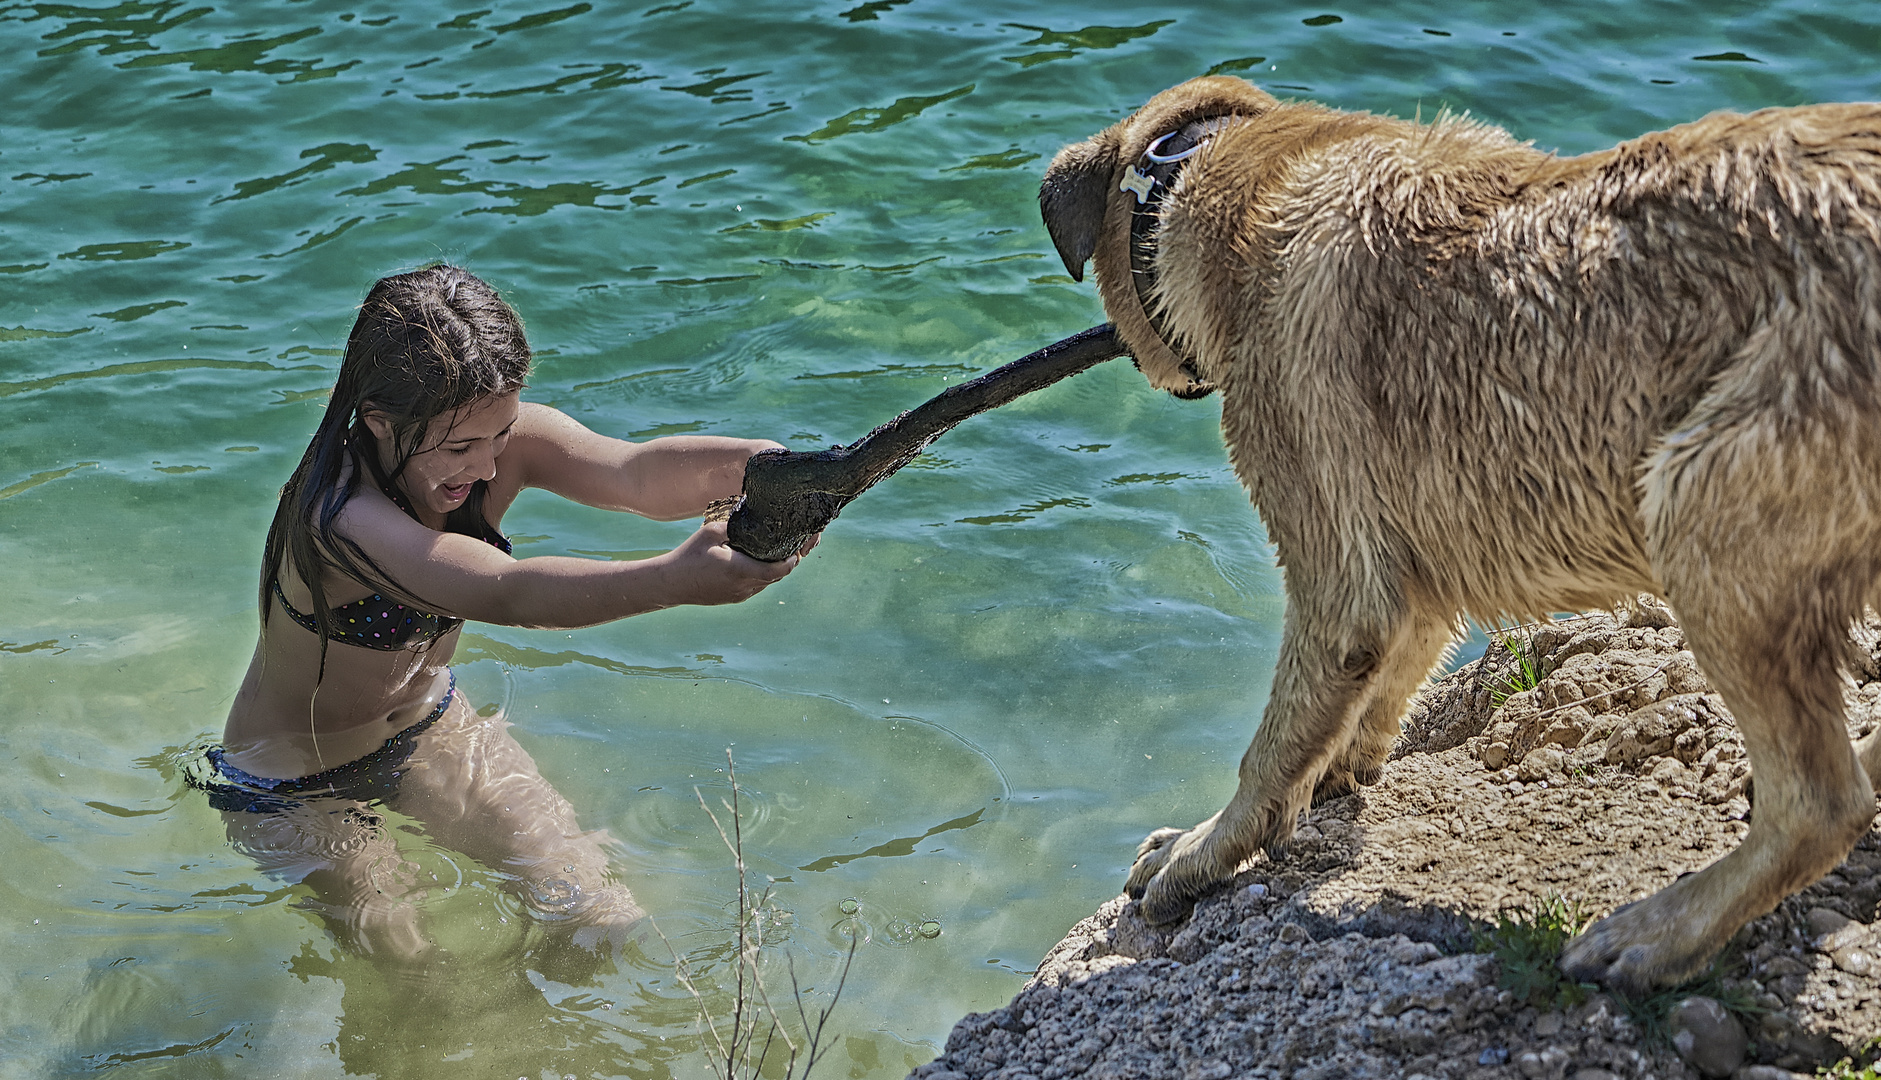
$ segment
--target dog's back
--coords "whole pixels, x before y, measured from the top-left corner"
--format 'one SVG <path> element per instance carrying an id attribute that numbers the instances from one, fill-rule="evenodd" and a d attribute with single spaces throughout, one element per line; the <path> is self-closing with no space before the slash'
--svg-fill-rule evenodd
<path id="1" fill-rule="evenodd" d="M 1594 154 L 1561 160 L 1514 141 L 1499 129 L 1454 117 L 1426 125 L 1286 104 L 1228 132 L 1184 180 L 1190 192 L 1256 189 L 1254 200 L 1172 198 L 1162 234 L 1161 294 L 1196 354 L 1252 370 L 1202 369 L 1222 389 L 1231 449 L 1273 459 L 1239 461 L 1260 507 L 1317 499 L 1295 489 L 1302 476 L 1338 471 L 1337 491 L 1369 493 L 1381 544 L 1416 554 L 1429 587 L 1458 608 L 1485 617 L 1588 607 L 1659 586 L 1650 574 L 1639 504 L 1647 460 L 1662 439 L 1677 434 L 1714 383 L 1755 382 L 1775 417 L 1793 424 L 1819 409 L 1864 410 L 1881 423 L 1881 226 L 1881 106 L 1839 105 L 1715 116 Z M 1223 267 L 1233 267 L 1240 306 L 1221 303 Z M 1795 338 L 1778 358 L 1755 346 L 1771 334 Z"/>

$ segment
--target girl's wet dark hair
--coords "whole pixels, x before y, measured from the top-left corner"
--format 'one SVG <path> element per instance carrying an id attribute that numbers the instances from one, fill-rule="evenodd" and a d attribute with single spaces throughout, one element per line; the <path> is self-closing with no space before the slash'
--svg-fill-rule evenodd
<path id="1" fill-rule="evenodd" d="M 431 421 L 484 397 L 522 388 L 532 359 L 520 319 L 491 286 L 460 267 L 440 264 L 379 279 L 368 292 L 348 340 L 338 376 L 322 420 L 294 473 L 284 486 L 267 536 L 258 599 L 264 631 L 271 608 L 273 584 L 289 560 L 313 596 L 312 614 L 318 625 L 323 670 L 326 646 L 336 632 L 324 591 L 321 568 L 330 566 L 380 592 L 422 605 L 423 601 L 391 579 L 362 548 L 335 530 L 335 521 L 366 475 L 384 487 L 396 482 L 424 438 Z M 385 415 L 393 429 L 394 458 L 390 472 L 383 472 L 375 440 L 362 419 L 368 409 Z M 472 497 L 452 512 L 446 528 L 476 534 L 482 521 L 483 484 L 475 486 Z"/>

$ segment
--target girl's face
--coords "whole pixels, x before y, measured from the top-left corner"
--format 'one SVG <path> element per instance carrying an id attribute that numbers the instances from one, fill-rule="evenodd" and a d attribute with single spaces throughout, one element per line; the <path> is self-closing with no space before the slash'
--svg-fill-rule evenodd
<path id="1" fill-rule="evenodd" d="M 463 504 L 476 481 L 495 479 L 498 461 L 520 412 L 520 390 L 480 398 L 461 408 L 434 418 L 397 481 L 421 517 L 444 516 Z M 391 421 L 382 413 L 368 409 L 362 416 L 378 445 L 382 466 L 388 470 L 396 463 Z"/>

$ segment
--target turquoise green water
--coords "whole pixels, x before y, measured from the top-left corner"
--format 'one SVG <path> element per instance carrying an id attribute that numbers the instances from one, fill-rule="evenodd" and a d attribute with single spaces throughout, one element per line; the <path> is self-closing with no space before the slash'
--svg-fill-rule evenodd
<path id="1" fill-rule="evenodd" d="M 275 491 L 306 444 L 356 302 L 377 275 L 441 257 L 463 262 L 507 291 L 541 356 L 530 394 L 611 435 L 705 432 L 774 437 L 800 449 L 847 441 L 944 387 L 1102 319 L 1092 289 L 1067 280 L 1036 217 L 1035 182 L 1048 157 L 1171 83 L 1214 69 L 1241 72 L 1280 94 L 1402 114 L 1461 109 L 1575 153 L 1714 110 L 1877 96 L 1881 17 L 1865 3 L 1209 5 L 875 2 L 417 5 L 259 0 L 241 5 L 0 3 L 0 753 L 0 1076 L 700 1076 L 694 1009 L 658 941 L 582 986 L 556 982 L 531 965 L 533 929 L 492 872 L 408 832 L 407 854 L 442 886 L 426 911 L 450 959 L 418 980 L 341 951 L 288 887 L 228 850 L 217 817 L 175 771 L 182 749 L 217 731 L 253 644 L 256 560 Z M 846 512 L 795 575 L 742 608 L 670 611 L 570 634 L 472 626 L 458 672 L 473 702 L 508 709 L 518 738 L 590 825 L 617 837 L 617 871 L 711 985 L 733 915 L 731 863 L 693 794 L 725 795 L 724 750 L 733 747 L 747 794 L 747 858 L 791 929 L 787 950 L 815 999 L 828 991 L 849 934 L 862 935 L 824 1076 L 893 1077 L 931 1057 L 960 1013 L 1001 1004 L 1069 924 L 1117 891 L 1136 840 L 1154 826 L 1191 823 L 1218 808 L 1265 695 L 1281 612 L 1278 572 L 1220 452 L 1215 401 L 1178 403 L 1114 363 L 969 423 Z M 526 494 L 506 520 L 523 553 L 627 557 L 670 547 L 690 526 L 639 522 Z"/>

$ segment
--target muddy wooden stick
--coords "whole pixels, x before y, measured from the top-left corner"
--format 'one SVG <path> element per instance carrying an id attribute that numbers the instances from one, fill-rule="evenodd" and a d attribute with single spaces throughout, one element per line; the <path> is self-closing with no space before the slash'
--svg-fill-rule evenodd
<path id="1" fill-rule="evenodd" d="M 1126 352 L 1113 327 L 1106 323 L 1057 342 L 987 374 L 946 390 L 922 405 L 891 420 L 851 445 L 810 453 L 771 449 L 751 457 L 745 468 L 742 495 L 730 511 L 728 527 L 730 547 L 763 561 L 778 561 L 794 554 L 809 537 L 824 528 L 853 499 L 912 460 L 936 439 L 966 418 L 999 406 Z"/>

